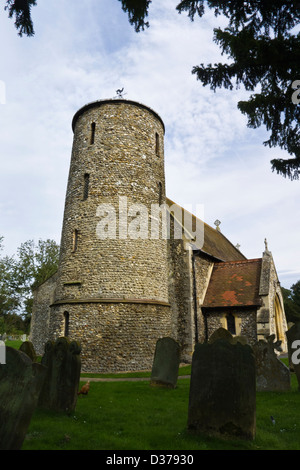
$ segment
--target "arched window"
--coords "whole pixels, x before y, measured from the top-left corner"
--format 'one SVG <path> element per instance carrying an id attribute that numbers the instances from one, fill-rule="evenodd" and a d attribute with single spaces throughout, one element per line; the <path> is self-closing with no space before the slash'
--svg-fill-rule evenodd
<path id="1" fill-rule="evenodd" d="M 63 315 L 64 315 L 64 336 L 67 337 L 69 336 L 69 312 L 65 311 Z"/>
<path id="2" fill-rule="evenodd" d="M 85 201 L 88 197 L 89 191 L 89 183 L 90 175 L 87 173 L 85 173 L 84 176 L 84 183 L 83 198 Z"/>
<path id="3" fill-rule="evenodd" d="M 235 319 L 234 315 L 230 313 L 226 315 L 227 327 L 228 331 L 232 334 L 235 335 L 236 333 L 236 328 Z"/>
<path id="4" fill-rule="evenodd" d="M 275 319 L 276 333 L 276 339 L 281 341 L 284 342 L 285 340 L 284 330 L 283 325 L 283 310 L 281 304 L 278 294 L 277 293 L 274 302 Z"/>
<path id="5" fill-rule="evenodd" d="M 91 125 L 91 134 L 90 143 L 91 145 L 94 144 L 95 132 L 96 125 L 94 121 Z"/>

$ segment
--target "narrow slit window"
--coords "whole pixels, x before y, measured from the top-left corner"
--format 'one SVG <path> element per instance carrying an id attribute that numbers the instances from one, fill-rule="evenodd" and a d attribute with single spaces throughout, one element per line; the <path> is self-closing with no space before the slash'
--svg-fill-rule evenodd
<path id="1" fill-rule="evenodd" d="M 69 312 L 65 311 L 63 315 L 64 315 L 64 336 L 67 337 L 69 336 Z"/>
<path id="2" fill-rule="evenodd" d="M 159 156 L 160 144 L 159 139 L 159 135 L 157 132 L 155 135 L 155 152 L 157 156 Z"/>
<path id="3" fill-rule="evenodd" d="M 235 319 L 234 315 L 230 314 L 229 313 L 226 317 L 227 323 L 227 328 L 229 332 L 233 335 L 237 334 L 236 333 L 236 328 Z"/>
<path id="4" fill-rule="evenodd" d="M 95 131 L 96 125 L 94 121 L 91 125 L 91 134 L 90 143 L 91 145 L 94 144 L 95 135 Z"/>
<path id="5" fill-rule="evenodd" d="M 87 173 L 85 173 L 84 176 L 84 185 L 83 194 L 83 198 L 85 201 L 88 197 L 89 193 L 89 187 L 90 175 Z"/>
<path id="6" fill-rule="evenodd" d="M 159 198 L 158 197 L 159 201 L 159 205 L 163 204 L 162 203 L 162 184 L 160 181 L 158 184 Z"/>
<path id="7" fill-rule="evenodd" d="M 78 243 L 78 231 L 76 228 L 73 232 L 72 249 L 72 251 L 73 253 L 77 251 Z"/>

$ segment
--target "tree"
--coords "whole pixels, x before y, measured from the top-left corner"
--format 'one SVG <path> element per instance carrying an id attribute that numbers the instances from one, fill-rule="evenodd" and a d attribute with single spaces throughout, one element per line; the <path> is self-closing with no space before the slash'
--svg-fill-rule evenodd
<path id="1" fill-rule="evenodd" d="M 6 332 L 9 332 L 9 328 L 20 326 L 20 318 L 23 322 L 24 327 L 29 327 L 32 309 L 33 297 L 33 289 L 46 280 L 57 270 L 59 254 L 59 247 L 54 240 L 39 240 L 36 246 L 33 240 L 28 240 L 19 247 L 17 251 L 17 257 L 13 256 L 0 258 L 0 317 L 3 330 L 3 320 L 6 328 Z M 0 237 L 0 252 L 3 245 L 3 237 Z"/>
<path id="2" fill-rule="evenodd" d="M 219 28 L 214 29 L 214 40 L 220 46 L 222 53 L 227 55 L 231 63 L 195 66 L 192 71 L 204 86 L 210 85 L 212 90 L 223 87 L 230 90 L 243 85 L 247 91 L 254 92 L 247 101 L 238 101 L 238 109 L 248 117 L 248 127 L 257 128 L 264 124 L 271 137 L 263 144 L 270 147 L 279 147 L 288 152 L 291 158 L 283 159 L 275 159 L 271 160 L 272 170 L 292 180 L 299 179 L 300 167 L 300 111 L 298 93 L 300 84 L 300 59 L 300 34 L 292 30 L 299 24 L 300 16 L 300 1 L 266 0 L 250 0 L 241 2 L 240 0 L 182 0 L 176 7 L 179 13 L 186 12 L 192 22 L 197 14 L 201 18 L 205 12 L 205 5 L 214 10 L 216 16 L 222 14 L 229 19 L 228 27 L 223 30 Z M 128 6 L 131 23 L 135 24 L 137 32 L 149 24 L 144 20 L 148 14 L 149 2 L 141 1 L 142 8 L 138 11 L 133 7 L 136 2 L 123 0 L 122 5 L 125 12 Z"/>
<path id="3" fill-rule="evenodd" d="M 300 34 L 292 31 L 300 22 L 300 2 L 278 0 L 254 1 L 241 2 L 237 0 L 229 1 L 212 0 L 206 2 L 209 7 L 214 9 L 216 15 L 223 13 L 229 20 L 229 26 L 223 30 L 219 28 L 214 29 L 214 40 L 220 46 L 222 54 L 226 54 L 232 62 L 224 64 L 213 64 L 195 66 L 192 71 L 204 86 L 209 85 L 212 90 L 222 87 L 232 90 L 234 86 L 238 87 L 242 84 L 247 91 L 257 92 L 251 95 L 248 101 L 238 101 L 238 109 L 248 117 L 248 127 L 257 128 L 263 124 L 270 133 L 270 137 L 264 144 L 270 147 L 278 146 L 288 152 L 293 157 L 289 159 L 275 159 L 271 161 L 273 171 L 291 179 L 298 179 L 300 171 L 300 108 L 293 99 L 293 89 L 298 86 L 296 79 L 300 77 Z M 183 0 L 177 7 L 179 12 L 187 11 L 192 21 L 195 15 L 204 16 L 204 0 L 195 1 L 189 0 Z"/>
<path id="4" fill-rule="evenodd" d="M 45 281 L 56 272 L 58 266 L 59 254 L 59 247 L 55 241 L 49 239 L 45 241 L 39 240 L 37 246 L 33 240 L 29 240 L 21 244 L 17 251 L 18 256 L 18 260 L 15 266 L 14 272 L 15 288 L 20 297 L 23 308 L 23 315 L 31 317 L 33 298 L 32 293 L 33 289 Z"/>
<path id="5" fill-rule="evenodd" d="M 33 36 L 34 32 L 33 23 L 31 17 L 31 8 L 36 5 L 36 0 L 6 0 L 5 10 L 8 10 L 9 18 L 15 17 L 15 25 L 19 33 L 17 33 L 21 36 L 24 34 L 28 36 Z"/>
<path id="6" fill-rule="evenodd" d="M 146 22 L 145 19 L 148 15 L 148 11 L 151 0 L 119 0 L 122 4 L 122 10 L 128 13 L 129 19 L 130 24 L 134 25 L 136 33 L 146 28 L 144 27 L 149 27 L 149 22 Z"/>

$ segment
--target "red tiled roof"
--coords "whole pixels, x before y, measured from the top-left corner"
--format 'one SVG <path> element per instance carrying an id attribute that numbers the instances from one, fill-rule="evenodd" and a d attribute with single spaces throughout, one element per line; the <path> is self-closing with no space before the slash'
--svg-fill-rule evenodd
<path id="1" fill-rule="evenodd" d="M 215 263 L 204 301 L 203 306 L 207 308 L 245 306 L 256 306 L 261 304 L 259 293 L 259 289 L 262 259 L 253 259 L 251 260 L 245 260 L 220 263 Z"/>

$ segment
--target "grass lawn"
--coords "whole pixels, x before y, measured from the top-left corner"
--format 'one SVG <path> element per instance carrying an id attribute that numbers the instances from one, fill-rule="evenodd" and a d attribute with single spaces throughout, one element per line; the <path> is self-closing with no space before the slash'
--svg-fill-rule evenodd
<path id="1" fill-rule="evenodd" d="M 272 449 L 285 450 L 300 450 L 300 394 L 296 377 L 292 373 L 292 391 L 283 393 L 257 392 L 256 431 L 255 441 L 227 440 L 218 439 L 202 435 L 195 435 L 187 432 L 187 419 L 189 388 L 189 379 L 178 379 L 178 387 L 174 390 L 149 387 L 149 381 L 126 382 L 91 382 L 89 396 L 79 396 L 75 412 L 69 416 L 47 412 L 36 411 L 32 419 L 22 449 L 27 450 L 170 450 L 225 450 L 229 449 L 244 450 Z M 270 421 L 271 414 L 275 419 L 275 425 Z"/>

